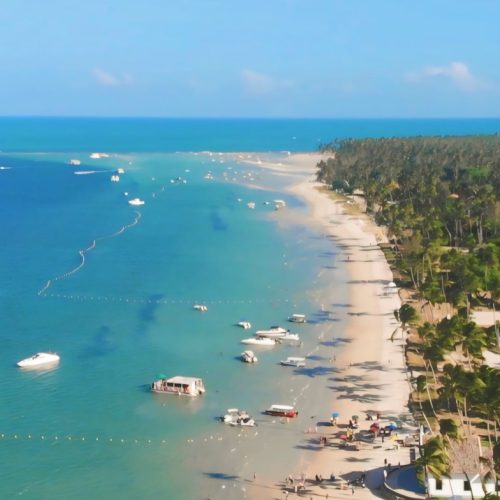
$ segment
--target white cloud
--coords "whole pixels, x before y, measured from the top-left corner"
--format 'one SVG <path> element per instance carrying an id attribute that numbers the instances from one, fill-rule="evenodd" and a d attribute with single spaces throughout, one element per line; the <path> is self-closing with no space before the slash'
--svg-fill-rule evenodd
<path id="1" fill-rule="evenodd" d="M 256 72 L 248 69 L 241 70 L 241 81 L 245 92 L 252 95 L 266 95 L 282 89 L 293 87 L 293 82 L 285 80 L 276 79 L 265 74 Z"/>
<path id="2" fill-rule="evenodd" d="M 462 62 L 452 62 L 444 66 L 428 66 L 415 73 L 406 74 L 406 81 L 415 82 L 437 78 L 444 78 L 449 80 L 453 85 L 462 90 L 467 91 L 475 91 L 486 87 L 487 85 L 474 75 L 471 72 L 468 66 Z"/>
<path id="3" fill-rule="evenodd" d="M 92 71 L 92 75 L 96 83 L 102 86 L 109 86 L 107 87 L 118 86 L 129 85 L 133 83 L 133 79 L 131 75 L 126 73 L 120 75 L 116 75 L 112 73 L 108 72 L 96 67 Z"/>

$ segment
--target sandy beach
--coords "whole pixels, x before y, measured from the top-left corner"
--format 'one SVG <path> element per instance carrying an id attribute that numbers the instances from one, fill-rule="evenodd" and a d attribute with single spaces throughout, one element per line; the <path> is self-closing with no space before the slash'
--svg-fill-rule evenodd
<path id="1" fill-rule="evenodd" d="M 255 164 L 278 175 L 289 177 L 288 191 L 306 203 L 305 222 L 317 228 L 341 250 L 341 259 L 347 267 L 347 281 L 343 283 L 331 283 L 331 287 L 348 287 L 348 304 L 332 304 L 328 300 L 328 288 L 320 292 L 325 303 L 322 308 L 340 318 L 345 319 L 345 328 L 336 332 L 332 342 L 335 371 L 331 392 L 323 396 L 331 400 L 331 410 L 340 414 L 337 426 L 316 425 L 310 435 L 303 436 L 313 452 L 305 452 L 290 474 L 294 480 L 294 485 L 283 482 L 281 496 L 287 495 L 294 496 L 295 485 L 305 476 L 307 493 L 314 497 L 341 498 L 345 497 L 370 498 L 383 481 L 384 462 L 392 464 L 409 463 L 408 449 L 398 447 L 393 440 L 379 438 L 372 444 L 360 444 L 357 451 L 339 447 L 338 434 L 345 434 L 352 415 L 359 415 L 359 429 L 368 429 L 371 422 L 366 422 L 367 412 L 380 413 L 382 426 L 389 421 L 412 421 L 407 407 L 409 392 L 400 331 L 390 340 L 398 325 L 392 312 L 401 305 L 397 290 L 387 285 L 394 279 L 382 252 L 377 244 L 385 240 L 384 232 L 359 210 L 352 210 L 344 201 L 336 200 L 315 181 L 316 164 L 322 157 L 318 154 L 293 154 L 278 162 L 267 161 L 261 158 Z M 339 481 L 317 483 L 314 479 L 317 475 L 328 479 L 332 473 L 338 478 L 353 479 L 365 472 L 367 488 L 342 489 Z M 254 498 L 280 498 L 266 488 L 254 487 L 251 492 Z M 320 437 L 327 437 L 327 447 L 320 446 Z M 296 222 L 299 215 L 291 214 Z"/>

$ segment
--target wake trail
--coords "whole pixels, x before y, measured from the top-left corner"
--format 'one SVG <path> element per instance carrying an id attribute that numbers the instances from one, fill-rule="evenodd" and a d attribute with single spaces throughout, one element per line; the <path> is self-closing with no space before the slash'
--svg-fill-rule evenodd
<path id="1" fill-rule="evenodd" d="M 78 272 L 84 267 L 86 260 L 86 254 L 96 248 L 98 242 L 114 238 L 122 234 L 129 229 L 138 224 L 142 216 L 141 212 L 135 211 L 135 217 L 132 222 L 123 226 L 117 231 L 109 235 L 99 237 L 93 240 L 91 244 L 87 247 L 78 251 L 80 258 L 80 263 L 74 268 L 62 274 L 48 280 L 46 283 L 36 294 L 40 296 L 46 293 L 49 288 L 56 282 L 68 278 Z"/>

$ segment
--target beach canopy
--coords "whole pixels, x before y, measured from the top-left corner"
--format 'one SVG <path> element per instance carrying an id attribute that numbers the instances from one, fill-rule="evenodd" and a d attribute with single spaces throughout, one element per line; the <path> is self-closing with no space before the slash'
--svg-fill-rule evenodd
<path id="1" fill-rule="evenodd" d="M 340 413 L 335 411 L 331 413 L 331 416 L 335 418 L 336 418 L 340 416 Z"/>
<path id="2" fill-rule="evenodd" d="M 352 420 L 358 420 L 359 418 L 359 416 L 357 415 L 352 415 Z"/>
<path id="3" fill-rule="evenodd" d="M 397 429 L 397 424 L 394 422 L 390 422 L 385 426 L 393 430 Z"/>

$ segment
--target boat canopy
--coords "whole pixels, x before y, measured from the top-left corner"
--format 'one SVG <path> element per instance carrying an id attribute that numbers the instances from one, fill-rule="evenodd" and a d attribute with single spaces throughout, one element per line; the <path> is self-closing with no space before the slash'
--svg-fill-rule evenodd
<path id="1" fill-rule="evenodd" d="M 273 404 L 275 405 L 271 405 L 270 410 L 287 411 L 294 411 L 294 407 L 293 406 L 285 405 Z"/>
<path id="2" fill-rule="evenodd" d="M 191 384 L 198 382 L 201 382 L 201 379 L 192 377 L 176 376 L 166 380 L 167 384 L 192 385 Z"/>

